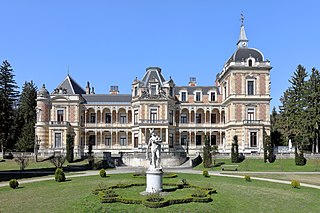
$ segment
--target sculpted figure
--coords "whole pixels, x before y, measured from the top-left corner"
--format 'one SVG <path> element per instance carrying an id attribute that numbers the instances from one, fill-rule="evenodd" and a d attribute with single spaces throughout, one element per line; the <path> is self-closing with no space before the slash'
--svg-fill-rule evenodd
<path id="1" fill-rule="evenodd" d="M 156 168 L 160 168 L 161 170 L 160 164 L 161 158 L 160 160 L 160 155 L 162 139 L 154 133 L 154 130 L 153 130 L 149 132 L 151 132 L 151 136 L 149 140 L 148 145 L 146 152 L 146 156 L 147 160 L 150 160 L 149 154 L 149 149 L 151 149 L 151 161 L 150 165 L 151 164 L 150 168 L 154 169 Z"/>

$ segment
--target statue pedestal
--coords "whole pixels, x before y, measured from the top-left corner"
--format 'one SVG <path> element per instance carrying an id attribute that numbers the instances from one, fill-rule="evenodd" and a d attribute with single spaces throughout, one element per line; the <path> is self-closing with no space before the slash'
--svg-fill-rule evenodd
<path id="1" fill-rule="evenodd" d="M 146 171 L 146 192 L 149 193 L 162 192 L 162 181 L 163 173 L 162 169 L 150 169 Z"/>

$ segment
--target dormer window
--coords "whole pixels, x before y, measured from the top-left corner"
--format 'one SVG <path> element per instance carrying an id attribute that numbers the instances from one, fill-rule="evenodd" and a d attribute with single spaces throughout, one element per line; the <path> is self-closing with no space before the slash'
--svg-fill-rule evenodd
<path id="1" fill-rule="evenodd" d="M 187 92 L 185 91 L 181 91 L 180 94 L 180 99 L 182 102 L 186 102 L 187 100 Z"/>
<path id="2" fill-rule="evenodd" d="M 210 92 L 210 101 L 214 102 L 215 100 L 216 102 L 216 92 Z"/>
<path id="3" fill-rule="evenodd" d="M 250 59 L 249 58 L 248 63 L 249 67 L 252 67 L 252 60 Z"/>
<path id="4" fill-rule="evenodd" d="M 157 85 L 155 84 L 151 84 L 150 87 L 150 94 L 152 95 L 156 95 L 157 93 Z"/>
<path id="5" fill-rule="evenodd" d="M 200 91 L 196 91 L 198 92 L 195 92 L 195 100 L 196 102 L 200 102 L 202 98 L 201 96 L 201 92 Z"/>
<path id="6" fill-rule="evenodd" d="M 134 96 L 137 96 L 138 94 L 138 87 L 136 85 L 134 88 Z"/>

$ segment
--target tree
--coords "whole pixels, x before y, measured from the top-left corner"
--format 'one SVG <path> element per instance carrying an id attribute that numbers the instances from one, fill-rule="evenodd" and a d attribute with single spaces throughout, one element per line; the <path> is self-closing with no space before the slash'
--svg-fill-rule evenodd
<path id="1" fill-rule="evenodd" d="M 239 157 L 238 142 L 238 138 L 236 134 L 233 138 L 233 141 L 231 151 L 231 162 L 234 163 L 238 163 L 239 161 Z"/>
<path id="2" fill-rule="evenodd" d="M 268 160 L 269 163 L 273 163 L 276 159 L 276 157 L 274 153 L 274 146 L 271 140 L 271 137 L 270 136 L 265 134 L 264 143 L 264 160 L 265 164 Z"/>
<path id="3" fill-rule="evenodd" d="M 203 148 L 203 166 L 206 168 L 210 168 L 212 164 L 211 148 L 209 138 L 207 135 L 205 138 L 205 146 Z"/>
<path id="4" fill-rule="evenodd" d="M 12 131 L 14 114 L 16 106 L 17 101 L 19 94 L 17 90 L 18 88 L 14 79 L 13 68 L 12 70 L 11 66 L 8 61 L 5 60 L 2 64 L 0 68 L 0 140 L 2 152 L 4 158 L 5 150 L 13 147 L 13 142 L 12 137 L 13 139 Z"/>
<path id="5" fill-rule="evenodd" d="M 304 67 L 299 64 L 290 81 L 291 85 L 284 93 L 284 94 L 280 99 L 283 105 L 283 119 L 286 120 L 282 123 L 286 123 L 286 132 L 287 138 L 295 138 L 295 145 L 301 147 L 305 144 L 309 142 L 308 139 L 309 138 L 308 131 L 305 130 L 308 125 L 306 109 L 306 77 L 308 76 Z"/>
<path id="6" fill-rule="evenodd" d="M 18 141 L 16 147 L 20 150 L 30 151 L 34 150 L 35 142 L 35 131 L 34 127 L 36 120 L 36 108 L 37 88 L 32 81 L 30 82 L 26 82 L 23 86 L 23 90 L 20 97 L 19 103 L 19 107 L 17 111 L 16 126 L 17 130 L 17 137 Z"/>
<path id="7" fill-rule="evenodd" d="M 69 163 L 73 162 L 74 158 L 74 136 L 70 135 L 72 134 L 67 134 L 66 141 L 66 159 Z"/>

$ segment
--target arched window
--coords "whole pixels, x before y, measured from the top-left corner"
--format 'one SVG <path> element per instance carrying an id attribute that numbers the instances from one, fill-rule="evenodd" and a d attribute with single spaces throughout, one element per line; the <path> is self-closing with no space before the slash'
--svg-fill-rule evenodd
<path id="1" fill-rule="evenodd" d="M 249 67 L 252 67 L 252 60 L 250 59 L 249 58 L 248 63 Z"/>

